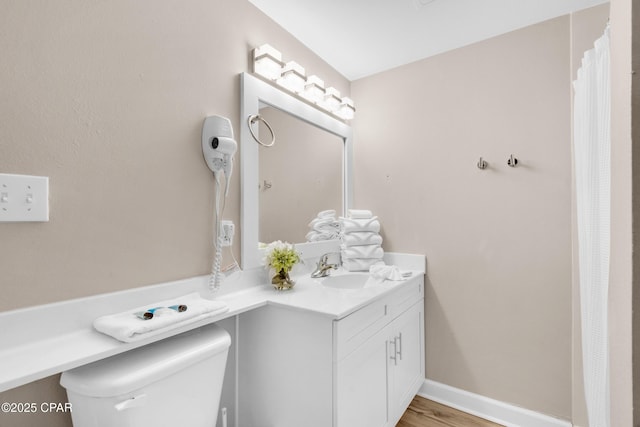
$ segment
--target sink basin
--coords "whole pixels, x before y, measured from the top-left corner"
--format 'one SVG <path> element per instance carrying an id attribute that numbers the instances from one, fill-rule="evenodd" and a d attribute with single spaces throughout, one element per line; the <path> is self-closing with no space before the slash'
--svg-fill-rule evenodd
<path id="1" fill-rule="evenodd" d="M 369 279 L 369 274 L 361 273 L 349 273 L 333 276 L 329 276 L 321 280 L 321 285 L 328 287 L 346 289 L 356 289 L 363 288 Z"/>

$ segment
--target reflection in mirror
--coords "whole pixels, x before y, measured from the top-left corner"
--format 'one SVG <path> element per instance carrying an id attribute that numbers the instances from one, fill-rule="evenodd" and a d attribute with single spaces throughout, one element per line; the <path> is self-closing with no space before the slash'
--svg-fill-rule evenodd
<path id="1" fill-rule="evenodd" d="M 305 236 L 309 231 L 309 224 L 320 211 L 333 209 L 339 216 L 342 212 L 342 179 L 343 139 L 327 132 L 275 108 L 263 104 L 260 109 L 260 114 L 271 126 L 277 135 L 276 142 L 272 147 L 259 147 L 259 241 L 266 243 L 277 240 L 299 243 L 307 241 Z M 269 131 L 261 121 L 258 135 L 270 135 Z"/>
<path id="2" fill-rule="evenodd" d="M 240 166 L 241 172 L 241 261 L 243 270 L 262 266 L 263 255 L 258 242 L 268 243 L 275 240 L 286 240 L 296 244 L 296 249 L 305 258 L 318 257 L 324 253 L 337 250 L 338 240 L 321 241 L 304 243 L 309 224 L 320 211 L 334 209 L 337 215 L 341 215 L 352 206 L 352 130 L 347 124 L 294 95 L 284 92 L 274 85 L 243 72 L 241 76 Z M 263 113 L 264 106 L 270 106 L 264 111 L 267 121 L 272 120 L 272 126 L 275 136 L 275 147 L 265 148 L 258 144 L 252 135 L 249 126 L 250 118 Z M 270 143 L 270 133 L 266 127 L 260 128 L 257 122 L 251 127 L 264 143 Z M 272 188 L 264 188 L 265 179 Z"/>

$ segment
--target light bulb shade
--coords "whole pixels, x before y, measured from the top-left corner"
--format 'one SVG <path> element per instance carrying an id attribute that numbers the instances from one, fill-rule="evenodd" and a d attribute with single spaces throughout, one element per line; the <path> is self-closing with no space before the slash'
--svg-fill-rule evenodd
<path id="1" fill-rule="evenodd" d="M 281 76 L 277 81 L 277 84 L 295 93 L 302 93 L 304 90 L 306 81 L 304 68 L 295 62 L 291 61 L 286 63 L 282 69 Z"/>
<path id="2" fill-rule="evenodd" d="M 254 73 L 258 74 L 270 80 L 275 80 L 280 78 L 283 64 L 282 63 L 282 56 L 280 52 L 268 44 L 266 44 L 254 49 Z"/>
<path id="3" fill-rule="evenodd" d="M 353 101 L 347 97 L 343 97 L 340 106 L 336 113 L 339 117 L 345 120 L 351 120 L 354 118 L 355 110 Z"/>
<path id="4" fill-rule="evenodd" d="M 337 112 L 341 104 L 340 92 L 336 88 L 330 87 L 325 90 L 325 95 L 322 103 L 322 107 L 331 112 Z"/>
<path id="5" fill-rule="evenodd" d="M 323 103 L 325 92 L 324 87 L 324 83 L 321 79 L 314 75 L 308 77 L 306 82 L 304 91 L 301 94 L 304 98 L 314 103 L 319 104 Z"/>

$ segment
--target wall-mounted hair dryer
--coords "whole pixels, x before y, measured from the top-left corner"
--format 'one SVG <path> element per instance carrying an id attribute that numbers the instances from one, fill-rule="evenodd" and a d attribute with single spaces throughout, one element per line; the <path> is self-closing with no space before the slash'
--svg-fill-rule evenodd
<path id="1" fill-rule="evenodd" d="M 223 241 L 221 221 L 224 210 L 224 201 L 229 191 L 230 181 L 233 169 L 233 156 L 237 149 L 237 144 L 233 137 L 233 132 L 230 119 L 219 116 L 210 116 L 205 118 L 202 131 L 202 148 L 205 161 L 208 167 L 213 172 L 216 184 L 215 207 L 215 228 L 216 232 L 215 253 L 209 284 L 209 289 L 212 294 L 219 289 L 221 280 L 220 273 L 222 258 L 222 247 Z M 225 177 L 225 186 L 224 195 L 220 190 L 220 180 L 223 173 Z"/>
<path id="2" fill-rule="evenodd" d="M 237 149 L 237 144 L 233 137 L 233 132 L 230 120 L 227 118 L 219 116 L 210 116 L 205 118 L 202 131 L 202 145 L 203 153 L 207 166 L 212 170 L 217 181 L 219 182 L 221 172 L 224 172 L 226 181 L 225 190 L 225 197 L 227 196 L 229 188 L 229 184 L 233 169 L 233 156 Z"/>

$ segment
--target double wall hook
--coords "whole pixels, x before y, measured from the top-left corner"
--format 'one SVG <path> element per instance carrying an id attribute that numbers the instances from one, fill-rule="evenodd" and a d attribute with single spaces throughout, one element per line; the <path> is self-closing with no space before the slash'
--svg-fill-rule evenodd
<path id="1" fill-rule="evenodd" d="M 489 167 L 489 163 L 481 157 L 480 157 L 476 165 L 478 169 L 479 169 L 483 170 L 488 168 Z M 511 154 L 509 158 L 507 160 L 507 165 L 511 167 L 516 167 L 517 164 L 518 166 L 518 159 L 513 156 L 513 154 Z"/>

